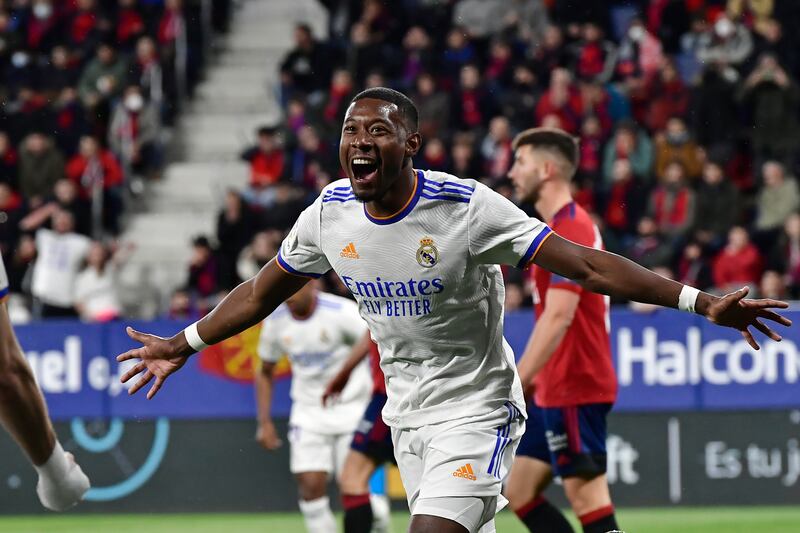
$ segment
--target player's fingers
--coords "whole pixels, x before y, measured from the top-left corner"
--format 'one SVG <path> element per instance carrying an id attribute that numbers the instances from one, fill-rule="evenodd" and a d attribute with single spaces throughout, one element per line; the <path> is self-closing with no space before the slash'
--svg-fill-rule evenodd
<path id="1" fill-rule="evenodd" d="M 165 379 L 164 377 L 157 377 L 155 382 L 148 392 L 147 397 L 148 400 L 153 398 L 157 393 L 160 389 Z"/>
<path id="2" fill-rule="evenodd" d="M 142 376 L 131 388 L 129 391 L 129 395 L 135 394 L 139 390 L 145 386 L 145 385 L 151 381 L 154 376 L 148 369 Z"/>
<path id="3" fill-rule="evenodd" d="M 146 368 L 146 364 L 142 361 L 139 362 L 132 367 L 120 377 L 120 382 L 125 383 Z"/>
<path id="4" fill-rule="evenodd" d="M 751 347 L 756 350 L 759 350 L 760 348 L 758 344 L 748 329 L 744 328 L 746 329 L 741 330 L 742 335 Z"/>
<path id="5" fill-rule="evenodd" d="M 735 301 L 740 301 L 744 299 L 749 292 L 749 287 L 746 286 L 725 296 L 726 299 L 729 298 Z"/>
<path id="6" fill-rule="evenodd" d="M 117 362 L 122 362 L 133 359 L 142 359 L 142 355 L 144 354 L 144 350 L 141 348 L 136 348 L 119 355 L 116 358 Z"/>
<path id="7" fill-rule="evenodd" d="M 783 301 L 772 299 L 747 299 L 740 302 L 743 307 L 752 308 L 773 308 L 784 309 L 789 307 L 788 303 Z"/>
<path id="8" fill-rule="evenodd" d="M 767 319 L 788 327 L 792 325 L 792 320 L 777 313 L 768 309 L 762 309 L 757 312 L 758 317 Z"/>
<path id="9" fill-rule="evenodd" d="M 782 339 L 780 335 L 767 326 L 762 322 L 758 320 L 755 320 L 753 326 L 759 331 L 774 341 L 778 342 Z"/>
<path id="10" fill-rule="evenodd" d="M 135 330 L 129 326 L 125 329 L 130 338 L 134 340 L 143 344 L 147 344 L 150 341 L 156 338 L 155 336 Z"/>

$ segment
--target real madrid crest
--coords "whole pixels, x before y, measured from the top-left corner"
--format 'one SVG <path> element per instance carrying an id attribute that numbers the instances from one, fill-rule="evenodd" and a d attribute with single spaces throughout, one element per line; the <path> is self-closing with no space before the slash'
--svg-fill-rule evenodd
<path id="1" fill-rule="evenodd" d="M 420 246 L 417 251 L 416 258 L 419 264 L 424 267 L 429 268 L 437 264 L 439 259 L 439 253 L 437 248 L 435 247 L 433 239 L 429 237 L 425 237 L 420 240 Z"/>

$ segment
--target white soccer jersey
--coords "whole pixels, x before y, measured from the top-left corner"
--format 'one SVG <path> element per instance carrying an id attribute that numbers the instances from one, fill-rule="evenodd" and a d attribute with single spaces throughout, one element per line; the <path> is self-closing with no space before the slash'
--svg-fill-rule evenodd
<path id="1" fill-rule="evenodd" d="M 2 257 L 0 255 L 0 301 L 6 298 L 9 292 L 9 284 L 7 275 Z"/>
<path id="2" fill-rule="evenodd" d="M 264 361 L 277 362 L 285 353 L 291 362 L 293 379 L 291 387 L 292 407 L 290 418 L 291 425 L 325 434 L 351 433 L 355 430 L 364 412 L 372 390 L 372 381 L 366 360 L 356 368 L 337 402 L 324 408 L 321 401 L 326 386 L 337 373 L 349 356 L 353 345 L 359 341 L 367 331 L 367 326 L 359 315 L 357 304 L 347 299 L 324 293 L 318 293 L 314 311 L 308 318 L 301 320 L 295 319 L 286 305 L 279 306 L 263 323 L 258 350 L 259 357 Z"/>
<path id="3" fill-rule="evenodd" d="M 491 413 L 510 400 L 524 413 L 525 405 L 512 351 L 503 337 L 504 288 L 499 263 L 525 267 L 551 232 L 543 222 L 529 217 L 507 199 L 474 180 L 463 180 L 442 172 L 416 171 L 415 192 L 405 207 L 392 217 L 381 219 L 370 216 L 365 205 L 355 199 L 347 179 L 329 184 L 315 203 L 304 211 L 283 243 L 276 260 L 288 272 L 316 277 L 333 268 L 357 299 L 360 312 L 379 346 L 389 399 L 382 414 L 386 423 L 396 428 L 413 428 L 453 419 Z"/>

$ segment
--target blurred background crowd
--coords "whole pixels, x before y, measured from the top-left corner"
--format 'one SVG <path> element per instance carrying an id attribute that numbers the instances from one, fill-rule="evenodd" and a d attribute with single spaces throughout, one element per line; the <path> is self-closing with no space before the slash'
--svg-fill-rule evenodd
<path id="1" fill-rule="evenodd" d="M 414 166 L 480 180 L 506 196 L 513 196 L 506 174 L 512 159 L 511 141 L 517 132 L 533 126 L 561 127 L 580 139 L 581 162 L 573 183 L 576 200 L 593 214 L 608 249 L 684 283 L 719 293 L 748 284 L 759 296 L 800 298 L 800 194 L 796 176 L 800 168 L 800 43 L 791 28 L 800 25 L 800 2 L 789 0 L 653 0 L 596 2 L 589 0 L 320 0 L 329 13 L 327 38 L 301 23 L 294 30 L 294 45 L 281 62 L 276 93 L 284 114 L 280 122 L 261 126 L 240 156 L 250 167 L 248 187 L 227 192 L 217 217 L 217 233 L 195 239 L 186 285 L 174 294 L 165 313 L 173 317 L 201 316 L 238 282 L 252 275 L 274 255 L 283 235 L 323 186 L 342 175 L 336 152 L 342 117 L 351 98 L 366 86 L 390 86 L 411 96 L 419 107 L 424 144 Z M 76 274 L 90 288 L 101 285 L 105 263 L 124 260 L 125 245 L 113 252 L 88 240 L 117 233 L 128 187 L 135 194 L 137 179 L 157 179 L 164 160 L 162 126 L 171 124 L 204 65 L 202 33 L 192 34 L 198 14 L 180 1 L 10 1 L 0 2 L 0 65 L 4 100 L 0 138 L 0 245 L 13 279 L 12 289 L 30 295 L 44 315 L 80 312 L 86 319 L 85 300 L 54 301 L 51 292 L 69 281 L 48 276 L 52 287 L 37 287 L 39 264 L 69 246 Z M 530 290 L 521 271 L 506 269 L 508 309 L 530 305 Z M 220 1 L 217 23 L 223 32 L 228 4 Z M 325 280 L 332 292 L 346 292 L 333 274 Z M 109 315 L 106 303 L 94 314 L 102 319 Z M 173 69 L 177 57 L 185 69 Z"/>
<path id="2" fill-rule="evenodd" d="M 12 306 L 21 321 L 28 310 L 36 317 L 67 317 L 79 315 L 86 320 L 107 320 L 119 316 L 121 309 L 115 294 L 114 270 L 131 246 L 116 243 L 127 209 L 135 208 L 148 180 L 160 179 L 171 131 L 182 105 L 189 99 L 207 61 L 212 35 L 226 31 L 231 6 L 229 1 L 199 2 L 176 0 L 0 0 L 0 245 L 13 294 L 24 295 L 24 305 Z"/>

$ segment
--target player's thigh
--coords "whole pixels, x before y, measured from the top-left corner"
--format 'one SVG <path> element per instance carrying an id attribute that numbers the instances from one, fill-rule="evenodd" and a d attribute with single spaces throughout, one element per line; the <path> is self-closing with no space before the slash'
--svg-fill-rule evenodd
<path id="1" fill-rule="evenodd" d="M 505 485 L 503 494 L 510 502 L 512 509 L 516 509 L 528 503 L 541 493 L 552 480 L 552 471 L 544 421 L 542 410 L 531 402 L 528 407 L 525 431 L 520 440 L 511 470 Z"/>
<path id="2" fill-rule="evenodd" d="M 301 501 L 312 501 L 327 495 L 327 487 L 330 473 L 322 471 L 308 471 L 306 472 L 300 472 L 295 474 L 295 478 L 298 485 L 298 490 Z"/>
<path id="3" fill-rule="evenodd" d="M 420 498 L 454 496 L 499 497 L 503 481 L 509 472 L 517 446 L 525 428 L 524 418 L 511 404 L 485 416 L 425 428 L 426 435 L 423 462 L 423 475 L 420 488 Z"/>
<path id="4" fill-rule="evenodd" d="M 532 501 L 543 492 L 553 479 L 551 466 L 549 462 L 545 462 L 528 456 L 517 455 L 515 458 L 503 490 L 503 494 L 509 501 L 511 509 L 516 510 Z"/>
<path id="5" fill-rule="evenodd" d="M 353 436 L 351 447 L 362 454 L 371 458 L 375 464 L 381 464 L 385 462 L 395 462 L 391 430 L 382 419 L 381 413 L 386 401 L 386 394 L 374 393 Z"/>
<path id="6" fill-rule="evenodd" d="M 557 408 L 543 408 L 548 443 L 554 474 L 563 478 L 578 477 L 588 480 L 604 475 L 606 471 L 606 443 L 607 431 L 606 418 L 611 406 L 607 404 L 588 404 L 576 406 Z"/>
<path id="7" fill-rule="evenodd" d="M 324 472 L 330 476 L 335 470 L 335 455 L 336 435 L 323 434 L 304 427 L 290 426 L 288 436 L 290 447 L 290 470 L 294 475 L 306 472 Z"/>
<path id="8" fill-rule="evenodd" d="M 343 434 L 335 435 L 332 443 L 333 449 L 333 453 L 334 471 L 337 476 L 337 480 L 341 475 L 346 459 L 350 450 L 350 446 L 352 438 L 352 434 Z"/>
<path id="9" fill-rule="evenodd" d="M 437 516 L 427 515 L 413 515 L 409 527 L 409 533 L 462 533 L 469 532 L 467 528 L 457 522 Z"/>
<path id="10" fill-rule="evenodd" d="M 485 497 L 463 496 L 461 497 L 444 497 L 422 498 L 418 500 L 411 524 L 410 531 L 427 531 L 427 527 L 437 525 L 443 530 L 475 533 L 492 529 L 482 527 L 493 522 L 497 506 L 497 496 Z"/>
<path id="11" fill-rule="evenodd" d="M 363 494 L 369 491 L 369 481 L 378 465 L 368 456 L 358 451 L 351 448 L 346 457 L 338 480 L 340 489 L 343 494 L 353 494 L 351 495 Z"/>
<path id="12" fill-rule="evenodd" d="M 571 506 L 577 516 L 581 516 L 612 504 L 608 485 L 606 475 L 601 475 L 590 479 L 586 479 L 579 477 L 568 477 L 563 479 L 564 489 Z"/>

